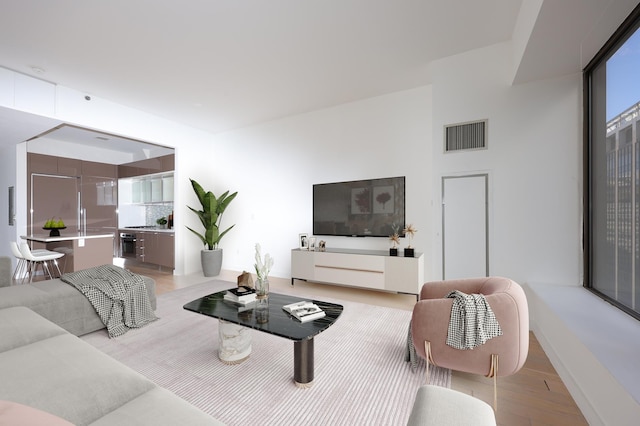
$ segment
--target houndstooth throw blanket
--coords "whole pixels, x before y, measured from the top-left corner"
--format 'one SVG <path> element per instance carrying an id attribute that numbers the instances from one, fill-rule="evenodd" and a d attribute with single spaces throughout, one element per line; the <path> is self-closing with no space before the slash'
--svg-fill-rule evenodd
<path id="1" fill-rule="evenodd" d="M 113 265 L 103 265 L 75 272 L 67 273 L 61 277 L 62 281 L 74 286 L 88 298 L 108 330 L 109 337 L 116 337 L 122 335 L 132 328 L 139 328 L 157 319 L 151 305 L 143 278 L 124 269 Z"/>
<path id="2" fill-rule="evenodd" d="M 457 290 L 449 293 L 446 298 L 454 298 L 452 306 L 446 344 L 457 349 L 472 349 L 485 343 L 490 339 L 503 334 L 495 316 L 484 295 L 480 294 L 466 294 Z"/>

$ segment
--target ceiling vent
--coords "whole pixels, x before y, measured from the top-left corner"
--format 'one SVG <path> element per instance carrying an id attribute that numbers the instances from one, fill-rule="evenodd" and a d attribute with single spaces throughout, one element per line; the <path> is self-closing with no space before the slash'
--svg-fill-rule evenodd
<path id="1" fill-rule="evenodd" d="M 487 135 L 487 120 L 483 120 L 472 122 L 445 126 L 445 152 L 454 152 L 468 150 L 486 149 Z"/>

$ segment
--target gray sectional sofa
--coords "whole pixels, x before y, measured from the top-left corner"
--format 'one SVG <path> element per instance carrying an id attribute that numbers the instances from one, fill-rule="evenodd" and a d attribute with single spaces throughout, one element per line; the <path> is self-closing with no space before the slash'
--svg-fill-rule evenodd
<path id="1" fill-rule="evenodd" d="M 87 298 L 75 288 L 59 279 L 54 279 L 26 284 L 14 285 L 0 288 L 0 309 L 15 306 L 25 306 L 73 334 L 79 336 L 105 328 L 104 324 Z M 143 277 L 152 307 L 155 311 L 156 306 L 155 281 L 148 277 Z"/>
<path id="2" fill-rule="evenodd" d="M 0 400 L 11 401 L 55 415 L 76 425 L 207 425 L 221 425 L 216 420 L 165 389 L 161 388 L 143 376 L 113 359 L 77 337 L 25 307 L 13 307 L 0 310 Z M 21 416 L 30 416 L 30 412 L 24 411 Z"/>
<path id="3" fill-rule="evenodd" d="M 75 288 L 59 280 L 48 280 L 41 282 L 0 287 L 0 424 L 95 425 L 147 425 L 151 426 L 196 425 L 222 425 L 218 421 L 167 390 L 158 386 L 140 374 L 103 353 L 76 336 L 99 330 L 105 327 L 89 301 Z M 152 306 L 156 306 L 155 281 L 144 277 Z M 12 274 L 0 257 L 0 275 Z"/>

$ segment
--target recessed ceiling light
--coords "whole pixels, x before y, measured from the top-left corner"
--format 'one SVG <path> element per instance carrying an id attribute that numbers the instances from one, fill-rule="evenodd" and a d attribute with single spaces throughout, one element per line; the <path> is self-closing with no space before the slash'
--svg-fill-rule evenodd
<path id="1" fill-rule="evenodd" d="M 42 68 L 37 66 L 31 66 L 31 69 L 34 73 L 39 74 L 44 74 L 45 72 L 46 71 Z"/>

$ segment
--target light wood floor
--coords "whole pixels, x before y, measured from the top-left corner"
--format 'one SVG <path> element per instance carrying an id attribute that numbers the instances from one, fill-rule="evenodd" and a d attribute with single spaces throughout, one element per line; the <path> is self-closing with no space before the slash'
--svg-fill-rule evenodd
<path id="1" fill-rule="evenodd" d="M 588 425 L 571 396 L 536 339 L 531 332 L 528 358 L 524 366 L 516 375 L 498 378 L 498 409 L 496 415 L 498 425 L 503 426 L 538 425 Z M 412 310 L 416 300 L 415 296 L 394 294 L 336 286 L 295 281 L 293 291 L 303 297 L 312 297 L 320 299 L 324 296 L 399 309 Z M 127 265 L 132 271 L 153 277 L 156 281 L 157 293 L 161 294 L 209 280 L 201 276 L 174 276 L 167 272 L 152 268 Z M 493 405 L 493 379 L 453 371 L 452 388 L 474 396 Z M 270 278 L 271 289 L 276 292 L 278 288 L 286 287 L 292 291 L 290 280 Z M 225 271 L 217 278 L 235 282 L 238 274 L 232 271 Z"/>

